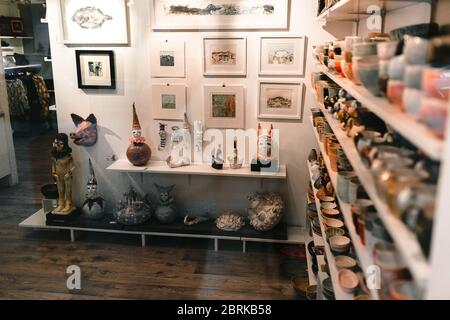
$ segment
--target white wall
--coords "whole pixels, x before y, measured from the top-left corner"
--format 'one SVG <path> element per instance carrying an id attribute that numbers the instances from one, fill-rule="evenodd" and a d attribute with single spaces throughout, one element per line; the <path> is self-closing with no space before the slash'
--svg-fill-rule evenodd
<path id="1" fill-rule="evenodd" d="M 130 8 L 130 47 L 101 48 L 115 50 L 116 57 L 118 88 L 116 92 L 102 91 L 82 91 L 77 88 L 75 60 L 75 50 L 80 48 L 64 46 L 61 41 L 60 22 L 57 0 L 48 0 L 48 16 L 52 49 L 59 128 L 61 132 L 70 133 L 74 128 L 70 118 L 70 113 L 74 112 L 84 117 L 93 112 L 99 120 L 100 131 L 98 144 L 91 148 L 73 147 L 77 166 L 75 186 L 77 205 L 82 201 L 87 175 L 87 163 L 89 156 L 93 160 L 101 190 L 111 207 L 131 183 L 140 190 L 154 194 L 153 181 L 165 184 L 177 183 L 176 198 L 183 208 L 195 214 L 205 211 L 217 214 L 224 210 L 233 209 L 244 213 L 247 205 L 246 195 L 261 189 L 260 182 L 246 179 L 192 177 L 192 184 L 188 185 L 188 177 L 160 176 L 145 175 L 142 185 L 140 175 L 130 175 L 107 172 L 105 168 L 111 163 L 107 158 L 114 154 L 124 159 L 131 128 L 131 105 L 135 100 L 145 135 L 154 153 L 154 159 L 164 159 L 164 155 L 157 152 L 158 138 L 158 121 L 152 121 L 150 100 L 152 83 L 164 83 L 164 80 L 151 79 L 149 56 L 151 38 L 174 39 L 186 40 L 187 79 L 170 80 L 171 84 L 177 82 L 188 84 L 188 114 L 191 121 L 203 118 L 202 85 L 207 84 L 221 84 L 225 81 L 221 79 L 204 79 L 202 75 L 202 51 L 201 38 L 206 34 L 201 32 L 163 33 L 152 32 L 151 27 L 150 0 L 134 0 L 134 4 Z M 309 179 L 306 163 L 307 156 L 315 144 L 309 120 L 309 108 L 314 104 L 314 99 L 308 88 L 304 109 L 304 122 L 274 122 L 275 128 L 281 130 L 281 161 L 288 166 L 288 182 L 265 182 L 263 189 L 280 191 L 288 202 L 288 220 L 290 224 L 303 225 L 305 218 L 305 196 Z M 331 38 L 315 21 L 316 1 L 293 0 L 291 11 L 291 27 L 289 33 L 308 36 L 307 69 L 305 83 L 309 85 L 309 73 L 314 67 L 311 57 L 311 46 L 325 41 Z M 225 79 L 226 83 L 243 84 L 247 89 L 246 124 L 247 128 L 257 128 L 257 85 L 258 37 L 272 33 L 246 32 L 241 34 L 248 37 L 248 77 L 244 79 Z"/>

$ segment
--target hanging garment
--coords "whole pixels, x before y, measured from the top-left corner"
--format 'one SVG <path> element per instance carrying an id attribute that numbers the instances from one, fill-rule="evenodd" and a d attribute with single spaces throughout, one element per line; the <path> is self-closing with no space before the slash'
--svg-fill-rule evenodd
<path id="1" fill-rule="evenodd" d="M 28 112 L 30 108 L 26 89 L 23 83 L 20 79 L 16 79 L 12 80 L 6 80 L 9 106 L 10 111 L 10 115 L 12 119 L 21 120 L 27 120 L 28 116 Z"/>
<path id="2" fill-rule="evenodd" d="M 41 107 L 40 117 L 44 120 L 47 119 L 49 111 L 49 107 L 50 97 L 45 81 L 41 76 L 37 75 L 33 75 L 32 78 L 35 84 L 36 89 L 38 94 Z"/>

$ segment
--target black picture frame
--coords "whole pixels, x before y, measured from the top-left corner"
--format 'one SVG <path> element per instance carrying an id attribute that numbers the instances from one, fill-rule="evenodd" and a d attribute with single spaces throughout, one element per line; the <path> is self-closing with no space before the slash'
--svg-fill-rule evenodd
<path id="1" fill-rule="evenodd" d="M 116 90 L 116 79 L 115 60 L 115 56 L 114 51 L 110 50 L 75 50 L 76 58 L 77 71 L 78 85 L 79 89 L 103 89 Z M 81 59 L 80 59 L 82 55 L 109 55 L 110 68 L 111 84 L 109 85 L 85 85 L 82 80 Z"/>

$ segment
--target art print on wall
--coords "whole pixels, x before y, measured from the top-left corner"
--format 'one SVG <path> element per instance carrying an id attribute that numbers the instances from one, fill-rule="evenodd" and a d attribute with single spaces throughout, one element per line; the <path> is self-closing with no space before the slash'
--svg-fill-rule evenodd
<path id="1" fill-rule="evenodd" d="M 205 124 L 206 128 L 231 129 L 244 129 L 245 125 L 245 108 L 244 87 L 240 86 L 205 86 L 204 91 L 204 102 Z"/>
<path id="2" fill-rule="evenodd" d="M 205 37 L 203 40 L 204 54 L 203 61 L 204 76 L 246 76 L 247 72 L 247 42 L 245 37 L 236 38 L 228 37 Z"/>
<path id="3" fill-rule="evenodd" d="M 239 29 L 243 30 L 252 29 L 271 29 L 288 30 L 288 22 L 289 0 L 179 0 L 153 0 L 153 30 L 224 30 Z"/>
<path id="4" fill-rule="evenodd" d="M 172 42 L 170 41 L 152 40 L 151 57 L 151 69 L 152 77 L 157 78 L 185 78 L 185 42 Z"/>
<path id="5" fill-rule="evenodd" d="M 84 50 L 76 50 L 76 61 L 77 67 L 78 87 L 81 89 L 115 89 L 116 87 L 115 71 L 114 52 L 112 51 Z"/>
<path id="6" fill-rule="evenodd" d="M 152 102 L 153 118 L 156 120 L 165 120 L 182 121 L 186 112 L 186 85 L 173 85 L 162 84 L 158 85 L 152 85 Z"/>
<path id="7" fill-rule="evenodd" d="M 259 82 L 260 87 L 259 89 L 260 95 L 258 113 L 258 118 L 263 119 L 297 120 L 301 120 L 303 111 L 303 95 L 304 85 L 299 82 L 280 82 Z"/>
<path id="8" fill-rule="evenodd" d="M 262 37 L 260 45 L 260 65 L 259 74 L 262 76 L 294 76 L 298 77 L 304 75 L 305 63 L 305 37 L 299 36 L 284 36 L 280 37 Z"/>
<path id="9" fill-rule="evenodd" d="M 128 44 L 127 12 L 125 0 L 60 0 L 60 4 L 62 21 L 64 43 L 69 44 Z"/>

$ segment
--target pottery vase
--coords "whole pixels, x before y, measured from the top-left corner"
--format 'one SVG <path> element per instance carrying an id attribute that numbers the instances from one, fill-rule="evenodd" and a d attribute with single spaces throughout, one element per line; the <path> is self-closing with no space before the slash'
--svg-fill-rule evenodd
<path id="1" fill-rule="evenodd" d="M 130 162 L 131 163 L 135 166 L 144 166 L 149 162 L 152 153 L 150 148 L 147 144 L 143 143 L 132 143 L 129 147 L 127 151 L 127 157 Z"/>

